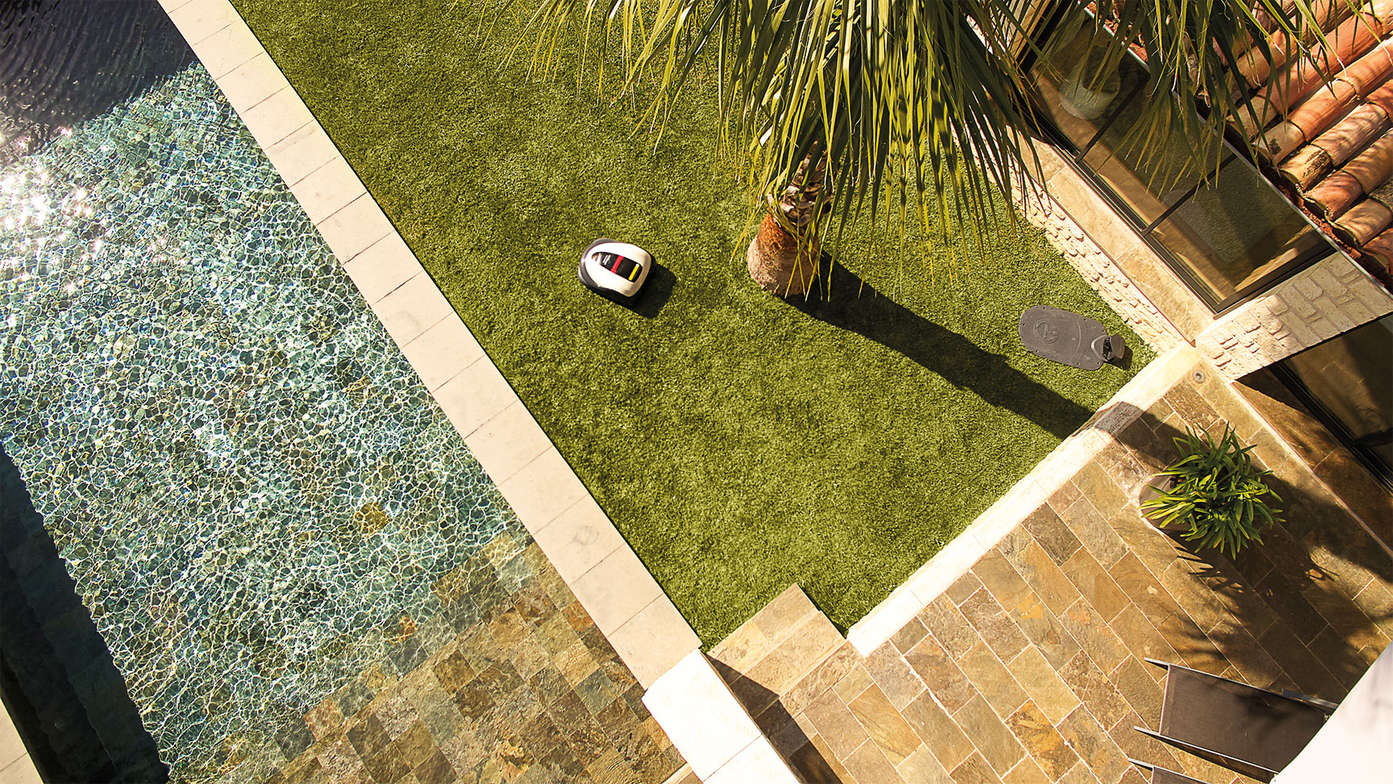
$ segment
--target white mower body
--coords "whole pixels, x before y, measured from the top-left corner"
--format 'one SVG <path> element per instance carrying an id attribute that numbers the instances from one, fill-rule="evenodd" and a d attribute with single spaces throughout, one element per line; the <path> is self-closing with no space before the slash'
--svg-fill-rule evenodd
<path id="1" fill-rule="evenodd" d="M 632 299 L 640 292 L 653 266 L 653 260 L 649 253 L 636 245 L 601 238 L 586 249 L 582 256 L 578 271 L 581 281 L 594 290 L 613 294 L 626 299 Z"/>

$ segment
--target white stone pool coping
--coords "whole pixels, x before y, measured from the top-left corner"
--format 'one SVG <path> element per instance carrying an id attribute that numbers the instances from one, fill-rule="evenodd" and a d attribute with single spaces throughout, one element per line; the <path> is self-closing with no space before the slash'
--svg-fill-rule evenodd
<path id="1" fill-rule="evenodd" d="M 161 4 L 251 132 L 372 309 L 520 519 L 630 669 L 645 687 L 699 645 L 698 638 L 655 582 L 467 328 L 290 84 L 227 0 L 161 0 Z"/>
<path id="2" fill-rule="evenodd" d="M 43 784 L 40 776 L 9 715 L 7 710 L 0 709 L 0 784 Z"/>
<path id="3" fill-rule="evenodd" d="M 535 420 L 408 247 L 342 155 L 228 0 L 159 0 L 161 4 L 271 161 L 372 309 L 544 553 L 646 691 L 645 703 L 702 780 L 722 784 L 752 781 L 796 784 L 797 780 L 699 650 L 700 641 Z"/>
<path id="4" fill-rule="evenodd" d="M 736 699 L 704 654 L 694 650 L 657 680 L 643 698 L 645 705 L 667 732 L 674 745 L 687 759 L 697 777 L 708 784 L 801 784 L 800 780 L 790 769 L 744 708 Z"/>

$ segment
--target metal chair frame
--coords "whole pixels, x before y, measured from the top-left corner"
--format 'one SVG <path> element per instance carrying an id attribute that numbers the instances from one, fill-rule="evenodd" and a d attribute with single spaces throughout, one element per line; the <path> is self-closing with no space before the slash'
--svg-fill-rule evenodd
<path id="1" fill-rule="evenodd" d="M 1156 784 L 1156 773 L 1161 773 L 1168 784 L 1172 781 L 1176 784 L 1207 784 L 1202 781 L 1178 772 L 1143 761 L 1128 757 L 1128 761 L 1140 768 L 1146 769 L 1151 774 L 1149 778 L 1151 784 Z"/>
<path id="2" fill-rule="evenodd" d="M 1214 749 L 1175 738 L 1145 727 L 1134 726 L 1137 731 L 1214 763 L 1259 780 L 1269 781 L 1279 772 L 1263 765 L 1229 755 Z M 1291 691 L 1277 692 L 1252 686 L 1243 682 L 1184 666 L 1146 657 L 1145 662 L 1168 670 L 1184 670 L 1266 694 L 1276 698 L 1290 701 L 1320 712 L 1327 717 L 1334 711 L 1335 705 L 1325 700 L 1306 696 Z"/>

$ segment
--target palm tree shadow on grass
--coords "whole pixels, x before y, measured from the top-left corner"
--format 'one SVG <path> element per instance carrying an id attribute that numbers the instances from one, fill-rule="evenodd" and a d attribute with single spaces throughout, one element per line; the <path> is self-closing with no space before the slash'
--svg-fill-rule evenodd
<path id="1" fill-rule="evenodd" d="M 991 405 L 1004 408 L 1031 421 L 1063 440 L 1090 418 L 1093 412 L 1008 365 L 1005 356 L 986 351 L 964 336 L 940 326 L 892 300 L 838 262 L 823 258 L 823 269 L 829 271 L 820 277 L 822 290 L 814 290 L 808 297 L 790 296 L 784 300 L 802 312 L 821 321 L 861 335 L 899 353 L 960 388 L 970 390 Z"/>

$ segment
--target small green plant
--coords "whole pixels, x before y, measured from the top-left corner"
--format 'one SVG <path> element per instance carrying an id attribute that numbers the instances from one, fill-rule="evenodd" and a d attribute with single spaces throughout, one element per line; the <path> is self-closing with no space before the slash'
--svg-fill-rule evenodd
<path id="1" fill-rule="evenodd" d="M 1181 536 L 1203 548 L 1217 547 L 1221 553 L 1234 556 L 1251 541 L 1262 543 L 1261 531 L 1280 520 L 1279 497 L 1264 481 L 1272 472 L 1254 465 L 1250 453 L 1254 446 L 1241 446 L 1231 428 L 1227 426 L 1218 443 L 1206 432 L 1187 428 L 1185 436 L 1173 438 L 1180 457 L 1158 476 L 1171 478 L 1170 487 L 1151 487 L 1158 494 L 1141 505 L 1142 512 L 1161 526 L 1180 529 L 1188 526 Z"/>

